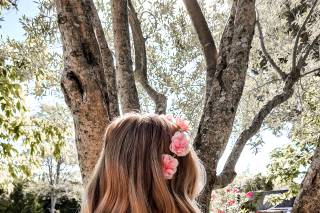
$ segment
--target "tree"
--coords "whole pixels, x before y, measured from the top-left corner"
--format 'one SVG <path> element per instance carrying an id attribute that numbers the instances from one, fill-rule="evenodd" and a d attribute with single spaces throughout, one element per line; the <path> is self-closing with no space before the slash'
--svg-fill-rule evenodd
<path id="1" fill-rule="evenodd" d="M 80 175 L 77 167 L 76 166 L 78 162 L 75 158 L 75 154 L 73 151 L 72 143 L 68 142 L 62 147 L 61 146 L 62 151 L 59 155 L 49 154 L 44 157 L 42 164 L 38 172 L 35 172 L 33 180 L 28 184 L 27 190 L 40 197 L 48 196 L 50 200 L 50 213 L 54 213 L 57 209 L 56 207 L 58 203 L 57 202 L 65 197 L 69 200 L 73 199 L 79 202 L 81 195 L 81 191 Z"/>
<path id="2" fill-rule="evenodd" d="M 0 42 L 0 116 L 0 161 L 1 165 L 0 170 L 0 185 L 10 188 L 14 179 L 28 176 L 32 176 L 32 171 L 38 164 L 41 157 L 47 153 L 48 149 L 56 154 L 60 153 L 60 147 L 63 145 L 66 134 L 65 124 L 70 123 L 70 119 L 61 125 L 52 122 L 53 118 L 49 116 L 42 116 L 46 113 L 42 108 L 48 107 L 38 103 L 34 107 L 33 103 L 27 103 L 30 98 L 40 100 L 49 94 L 56 94 L 59 89 L 58 79 L 61 62 L 60 57 L 57 53 L 49 51 L 55 41 L 55 36 L 56 22 L 50 21 L 50 17 L 43 14 L 48 8 L 48 4 L 45 2 L 38 7 L 40 15 L 30 18 L 23 16 L 19 20 L 26 34 L 24 40 L 18 41 L 14 38 L 5 38 L 1 35 Z M 1 1 L 0 8 L 0 12 L 12 8 L 17 9 L 16 1 Z M 57 107 L 60 112 L 68 112 L 65 107 Z"/>
<path id="3" fill-rule="evenodd" d="M 299 42 L 301 34 L 311 17 L 319 1 L 314 1 L 312 8 L 300 26 L 291 53 L 292 62 L 290 68 L 285 70 L 279 67 L 265 48 L 262 27 L 259 20 L 256 22 L 255 0 L 233 0 L 229 18 L 221 38 L 219 53 L 205 18 L 197 1 L 193 0 L 184 0 L 185 6 L 190 16 L 202 48 L 206 64 L 206 85 L 204 106 L 197 133 L 194 142 L 194 147 L 198 152 L 207 172 L 207 181 L 204 191 L 199 200 L 204 211 L 208 212 L 211 190 L 215 188 L 224 187 L 233 180 L 236 174 L 234 170 L 237 161 L 245 145 L 259 130 L 264 120 L 272 110 L 288 100 L 294 94 L 294 87 L 301 77 L 311 72 L 305 70 L 307 59 L 319 39 L 319 35 L 315 36 L 311 42 L 303 45 Z M 65 66 L 61 83 L 66 101 L 73 115 L 75 126 L 77 147 L 83 180 L 86 182 L 95 164 L 100 148 L 103 133 L 110 120 L 119 114 L 117 95 L 119 94 L 122 112 L 136 111 L 140 109 L 136 86 L 136 81 L 143 85 L 148 94 L 153 97 L 162 97 L 156 91 L 148 92 L 149 85 L 145 60 L 146 56 L 138 22 L 131 2 L 124 0 L 112 1 L 112 18 L 114 39 L 116 67 L 114 67 L 113 60 L 96 8 L 92 0 L 84 0 L 80 2 L 75 2 L 67 0 L 56 0 L 58 23 L 64 49 L 64 60 Z M 256 114 L 250 125 L 242 131 L 237 140 L 221 174 L 217 174 L 216 167 L 230 137 L 236 113 L 242 94 L 246 78 L 250 51 L 256 23 L 260 39 L 262 51 L 268 61 L 279 76 L 283 86 L 281 91 L 266 102 Z M 132 31 L 135 56 L 135 73 L 132 66 L 129 24 Z M 165 113 L 165 107 L 158 103 L 166 99 L 153 98 L 156 106 L 162 106 L 154 111 Z M 299 47 L 305 47 L 305 51 L 300 51 Z"/>
<path id="4" fill-rule="evenodd" d="M 29 182 L 21 181 L 21 180 L 14 183 L 14 187 L 11 192 L 5 191 L 0 191 L 0 212 L 11 213 L 21 212 L 26 213 L 48 213 L 50 208 L 50 195 L 46 191 L 39 195 L 39 192 L 31 191 L 30 190 Z M 63 213 L 69 213 L 76 212 L 80 209 L 80 204 L 79 199 L 76 199 L 70 196 L 62 196 L 58 198 L 56 211 Z"/>

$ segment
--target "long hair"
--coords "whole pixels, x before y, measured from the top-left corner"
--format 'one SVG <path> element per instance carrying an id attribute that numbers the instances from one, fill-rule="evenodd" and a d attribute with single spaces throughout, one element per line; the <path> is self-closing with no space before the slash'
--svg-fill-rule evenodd
<path id="1" fill-rule="evenodd" d="M 87 185 L 87 188 L 84 196 L 81 213 L 153 213 L 157 212 L 174 213 L 196 213 L 200 211 L 196 204 L 195 199 L 202 189 L 205 174 L 198 159 L 196 154 L 193 150 L 184 157 L 177 157 L 179 164 L 177 171 L 173 178 L 169 180 L 165 179 L 162 172 L 161 158 L 162 154 L 170 154 L 169 147 L 172 135 L 179 129 L 174 125 L 159 115 L 145 114 L 147 115 L 135 114 L 127 114 L 116 119 L 110 123 L 106 131 L 103 148 L 93 174 Z"/>

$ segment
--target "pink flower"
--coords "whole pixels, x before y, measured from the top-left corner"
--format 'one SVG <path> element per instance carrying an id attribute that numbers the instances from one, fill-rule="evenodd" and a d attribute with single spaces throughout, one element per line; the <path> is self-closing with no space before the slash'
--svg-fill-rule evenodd
<path id="1" fill-rule="evenodd" d="M 171 139 L 171 143 L 169 148 L 171 152 L 175 153 L 178 156 L 186 156 L 189 152 L 190 151 L 189 142 L 190 139 L 189 138 L 184 132 L 179 132 L 179 131 L 175 133 Z"/>
<path id="2" fill-rule="evenodd" d="M 165 179 L 172 179 L 174 174 L 176 173 L 178 164 L 178 160 L 172 156 L 167 154 L 163 154 L 162 157 L 162 169 Z"/>
<path id="3" fill-rule="evenodd" d="M 247 192 L 245 196 L 247 197 L 245 198 L 252 199 L 254 195 L 255 194 L 251 191 L 248 191 L 250 192 Z"/>
<path id="4" fill-rule="evenodd" d="M 238 188 L 234 188 L 233 191 L 234 193 L 238 193 L 239 191 L 239 189 Z"/>
<path id="5" fill-rule="evenodd" d="M 215 192 L 213 191 L 211 194 L 211 202 L 215 200 L 216 198 L 217 197 Z"/>
<path id="6" fill-rule="evenodd" d="M 235 204 L 236 201 L 234 200 L 230 200 L 226 203 L 231 206 Z"/>
<path id="7" fill-rule="evenodd" d="M 227 187 L 226 192 L 230 193 L 228 192 L 231 192 L 231 190 L 232 189 L 228 188 Z"/>
<path id="8" fill-rule="evenodd" d="M 189 125 L 188 122 L 178 117 L 175 119 L 177 125 L 179 126 L 181 130 L 186 131 L 190 130 L 189 129 Z"/>
<path id="9" fill-rule="evenodd" d="M 219 209 L 217 209 L 218 213 L 224 213 L 224 211 Z"/>

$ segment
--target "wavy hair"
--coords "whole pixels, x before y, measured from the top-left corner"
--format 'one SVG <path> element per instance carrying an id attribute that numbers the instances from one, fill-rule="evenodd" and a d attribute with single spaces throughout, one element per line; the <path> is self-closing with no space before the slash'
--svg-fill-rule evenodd
<path id="1" fill-rule="evenodd" d="M 183 157 L 177 157 L 179 164 L 177 171 L 173 179 L 169 180 L 165 179 L 162 172 L 161 158 L 162 154 L 170 154 L 169 146 L 173 135 L 179 128 L 159 115 L 147 114 L 143 115 L 139 114 L 127 114 L 116 119 L 110 123 L 106 131 L 103 148 L 93 174 L 87 185 L 82 205 L 81 213 L 152 213 L 156 212 L 175 213 L 196 213 L 200 212 L 195 200 L 204 185 L 205 173 L 193 148 L 190 153 Z"/>

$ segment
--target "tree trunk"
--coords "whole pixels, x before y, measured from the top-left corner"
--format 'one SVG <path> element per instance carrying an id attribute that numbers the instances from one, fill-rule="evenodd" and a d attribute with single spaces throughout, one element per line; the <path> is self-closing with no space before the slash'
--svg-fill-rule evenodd
<path id="1" fill-rule="evenodd" d="M 51 200 L 50 205 L 50 213 L 55 213 L 55 208 L 57 199 L 53 191 L 51 191 L 50 196 L 50 202 Z"/>
<path id="2" fill-rule="evenodd" d="M 107 125 L 116 112 L 116 97 L 109 99 L 108 91 L 106 91 L 104 85 L 108 85 L 108 89 L 112 90 L 112 85 L 107 84 L 106 77 L 107 69 L 103 69 L 108 65 L 106 61 L 102 64 L 101 55 L 98 42 L 95 35 L 94 28 L 94 23 L 90 20 L 89 15 L 95 12 L 92 8 L 94 6 L 92 1 L 56 0 L 56 5 L 58 16 L 58 24 L 63 45 L 63 53 L 65 66 L 61 81 L 61 85 L 65 98 L 65 100 L 71 111 L 73 116 L 78 156 L 81 172 L 84 183 L 86 183 L 95 165 L 101 150 L 102 139 Z M 106 48 L 107 44 L 99 46 Z M 109 64 L 110 68 L 114 65 Z"/>
<path id="3" fill-rule="evenodd" d="M 208 212 L 211 194 L 211 190 L 216 187 L 221 187 L 220 180 L 217 176 L 217 167 L 218 161 L 222 155 L 229 140 L 238 105 L 241 98 L 246 76 L 252 39 L 254 34 L 255 22 L 255 1 L 249 0 L 234 0 L 229 19 L 224 31 L 220 44 L 216 68 L 212 81 L 207 81 L 207 87 L 211 88 L 205 104 L 202 116 L 194 143 L 195 148 L 206 169 L 207 175 L 207 182 L 203 192 L 199 199 L 203 212 Z M 190 6 L 188 10 L 191 14 L 195 7 L 191 7 L 189 3 L 196 0 L 185 0 L 187 9 Z M 234 176 L 234 170 L 229 174 L 222 174 L 229 176 Z M 212 71 L 208 67 L 207 72 Z M 196 23 L 195 19 L 192 23 Z M 211 74 L 207 74 L 209 77 Z"/>
<path id="4" fill-rule="evenodd" d="M 147 57 L 146 52 L 145 39 L 142 32 L 140 20 L 139 20 L 136 12 L 131 0 L 128 0 L 129 16 L 129 21 L 132 33 L 133 41 L 134 45 L 135 61 L 135 65 L 134 76 L 136 81 L 140 83 L 149 96 L 155 103 L 155 112 L 158 114 L 166 114 L 167 100 L 165 95 L 158 92 L 151 86 L 148 80 L 147 67 Z"/>
<path id="5" fill-rule="evenodd" d="M 140 106 L 133 71 L 132 65 L 131 52 L 129 32 L 128 13 L 128 4 L 127 0 L 112 0 L 112 19 L 113 25 L 114 41 L 116 57 L 117 66 L 116 68 L 117 82 L 119 93 L 120 101 L 122 108 L 123 112 L 140 111 Z"/>
<path id="6" fill-rule="evenodd" d="M 319 144 L 314 154 L 312 162 L 304 179 L 302 183 L 300 191 L 294 203 L 294 207 L 293 208 L 292 213 L 315 213 L 320 212 L 320 157 L 320 144 Z"/>

